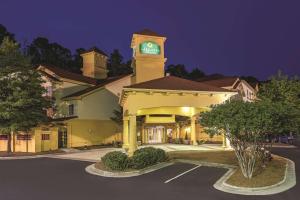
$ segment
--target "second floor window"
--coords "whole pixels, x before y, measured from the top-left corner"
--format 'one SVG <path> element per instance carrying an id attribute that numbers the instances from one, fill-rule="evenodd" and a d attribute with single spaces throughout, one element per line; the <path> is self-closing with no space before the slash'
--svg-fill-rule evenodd
<path id="1" fill-rule="evenodd" d="M 74 114 L 74 104 L 70 104 L 69 107 L 69 116 L 73 116 Z"/>

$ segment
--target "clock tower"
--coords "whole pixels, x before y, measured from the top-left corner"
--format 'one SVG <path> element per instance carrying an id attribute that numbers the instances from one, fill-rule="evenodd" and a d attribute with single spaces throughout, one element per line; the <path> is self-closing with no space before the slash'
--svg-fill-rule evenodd
<path id="1" fill-rule="evenodd" d="M 166 37 L 147 29 L 142 30 L 142 31 L 134 33 L 132 39 L 131 43 L 131 47 L 133 50 L 133 54 L 132 65 L 134 73 L 132 79 L 133 77 L 132 84 L 139 83 L 151 80 L 164 77 L 164 68 L 166 60 L 164 53 L 164 42 L 166 41 Z"/>

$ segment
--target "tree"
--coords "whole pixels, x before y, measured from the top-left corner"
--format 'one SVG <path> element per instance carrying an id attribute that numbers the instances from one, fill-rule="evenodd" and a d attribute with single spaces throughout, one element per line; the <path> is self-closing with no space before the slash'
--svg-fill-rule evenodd
<path id="1" fill-rule="evenodd" d="M 30 59 L 22 54 L 18 44 L 6 37 L 0 47 L 0 133 L 8 135 L 8 144 L 7 151 L 11 152 L 11 136 L 20 131 L 29 132 L 31 128 L 32 128 L 47 120 L 46 111 L 51 105 L 51 101 L 42 96 L 46 90 L 41 86 L 43 82 L 40 75 L 30 63 Z"/>
<path id="2" fill-rule="evenodd" d="M 298 77 L 294 77 L 290 78 L 286 75 L 279 71 L 276 75 L 271 77 L 271 80 L 264 83 L 260 86 L 257 96 L 262 101 L 267 102 L 271 104 L 284 114 L 289 117 L 283 117 L 280 121 L 280 126 L 273 132 L 279 134 L 287 134 L 291 132 L 294 133 L 300 133 L 300 82 Z"/>
<path id="3" fill-rule="evenodd" d="M 181 64 L 173 65 L 174 64 L 167 66 L 166 73 L 168 73 L 173 76 L 176 76 L 182 78 L 188 78 L 188 71 L 186 70 L 184 65 Z"/>
<path id="4" fill-rule="evenodd" d="M 189 73 L 188 78 L 192 80 L 199 80 L 197 79 L 201 78 L 205 77 L 205 73 L 199 69 L 197 68 L 195 68 Z"/>
<path id="5" fill-rule="evenodd" d="M 244 177 L 248 178 L 252 178 L 254 170 L 262 166 L 262 162 L 265 154 L 265 142 L 266 136 L 277 128 L 276 122 L 280 121 L 284 117 L 282 113 L 277 111 L 271 104 L 262 101 L 256 102 L 245 102 L 238 100 L 232 100 L 216 106 L 212 107 L 211 111 L 205 112 L 201 114 L 200 124 L 204 126 L 204 130 L 211 135 L 218 134 L 224 134 L 229 141 L 231 146 L 234 150 Z"/>
<path id="6" fill-rule="evenodd" d="M 117 76 L 121 75 L 128 74 L 132 73 L 131 62 L 129 61 L 125 63 L 123 61 L 123 57 L 120 53 L 118 49 L 114 49 L 112 53 L 110 54 L 110 58 L 109 58 L 107 66 L 109 71 L 108 76 L 113 77 L 113 76 Z"/>
<path id="7" fill-rule="evenodd" d="M 71 68 L 71 67 L 73 63 L 71 51 L 57 43 L 49 43 L 49 41 L 47 38 L 39 37 L 35 39 L 34 39 L 31 44 L 27 47 L 27 51 L 28 55 L 32 58 L 32 63 L 33 65 L 46 64 L 57 66 L 67 70 L 72 71 L 78 72 L 81 69 L 75 69 Z"/>
<path id="8" fill-rule="evenodd" d="M 8 37 L 10 40 L 15 41 L 14 34 L 11 33 L 7 31 L 6 27 L 4 25 L 0 24 L 0 46 L 2 42 L 5 37 Z"/>

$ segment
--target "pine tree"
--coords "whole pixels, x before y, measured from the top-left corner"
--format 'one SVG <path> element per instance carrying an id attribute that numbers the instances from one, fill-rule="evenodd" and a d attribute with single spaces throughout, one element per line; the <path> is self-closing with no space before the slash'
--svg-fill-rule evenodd
<path id="1" fill-rule="evenodd" d="M 45 90 L 42 86 L 43 81 L 40 75 L 31 64 L 29 58 L 23 55 L 19 48 L 18 44 L 6 37 L 3 41 L 0 47 L 0 134 L 8 134 L 8 144 L 7 151 L 11 152 L 11 137 L 19 131 L 23 131 L 29 133 L 32 128 L 47 120 L 46 109 L 51 106 L 51 101 L 42 95 L 45 94 Z"/>

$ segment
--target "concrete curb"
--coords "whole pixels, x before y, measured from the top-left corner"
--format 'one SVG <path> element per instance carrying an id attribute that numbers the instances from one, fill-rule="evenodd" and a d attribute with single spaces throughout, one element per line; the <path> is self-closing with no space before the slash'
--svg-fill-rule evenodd
<path id="1" fill-rule="evenodd" d="M 95 164 L 90 165 L 85 168 L 85 171 L 90 174 L 104 177 L 119 178 L 132 177 L 141 175 L 155 171 L 160 169 L 174 164 L 173 162 L 163 162 L 165 163 L 161 163 L 142 169 L 143 170 L 139 170 L 124 172 L 114 172 L 106 171 L 95 168 Z"/>
<path id="2" fill-rule="evenodd" d="M 253 188 L 239 187 L 227 184 L 226 182 L 233 173 L 235 172 L 236 168 L 233 168 L 229 167 L 227 172 L 214 184 L 214 188 L 221 191 L 234 194 L 247 195 L 266 195 L 277 194 L 285 191 L 290 189 L 296 185 L 296 180 L 295 163 L 291 160 L 285 158 L 283 158 L 287 160 L 287 165 L 284 179 L 278 183 L 275 184 L 270 186 Z"/>
<path id="3" fill-rule="evenodd" d="M 43 155 L 36 155 L 32 156 L 19 156 L 5 157 L 0 157 L 0 160 L 15 160 L 28 159 L 41 158 L 46 156 Z"/>

